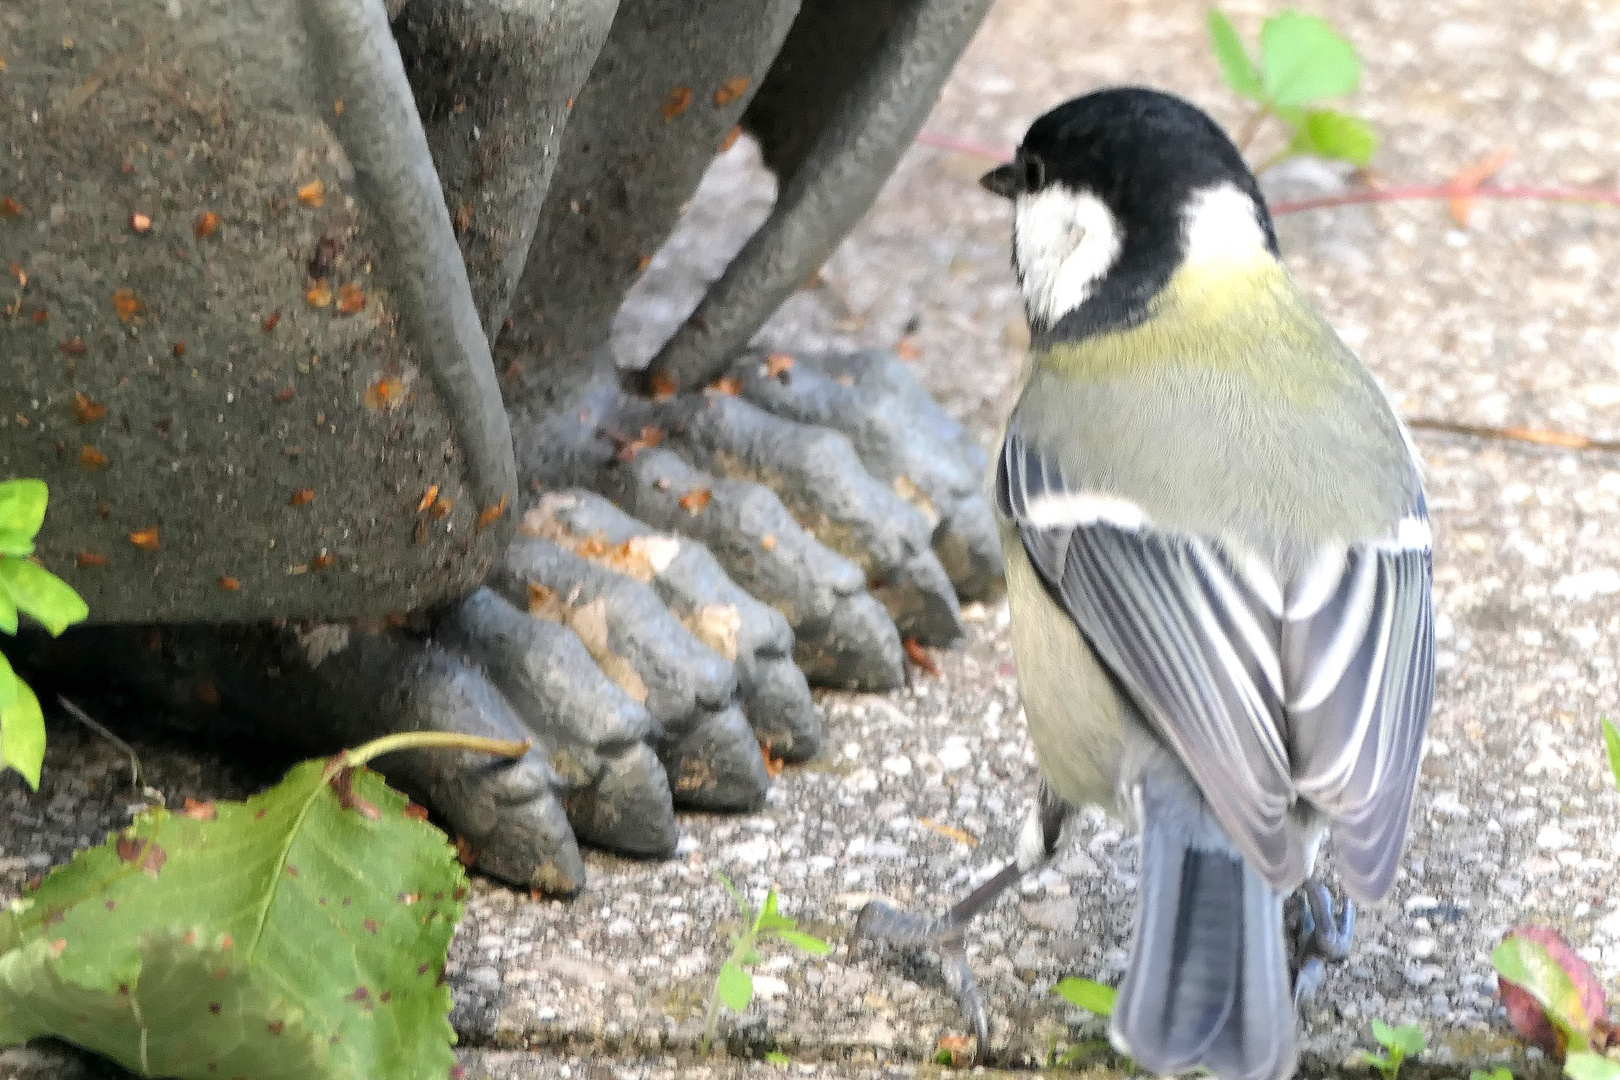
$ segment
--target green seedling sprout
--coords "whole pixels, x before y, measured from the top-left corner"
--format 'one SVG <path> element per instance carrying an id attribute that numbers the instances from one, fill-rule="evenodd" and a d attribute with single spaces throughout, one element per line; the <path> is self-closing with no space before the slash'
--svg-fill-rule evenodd
<path id="1" fill-rule="evenodd" d="M 735 1013 L 744 1013 L 753 998 L 753 980 L 747 969 L 759 961 L 757 946 L 764 941 L 779 940 L 809 955 L 824 956 L 831 952 L 831 944 L 798 929 L 796 920 L 780 913 L 774 888 L 768 891 L 764 902 L 757 912 L 750 907 L 733 884 L 717 870 L 716 875 L 744 916 L 744 929 L 732 938 L 730 954 L 718 971 L 705 1019 L 705 1027 L 699 1054 L 707 1054 L 717 1029 L 720 1006 L 724 1006 Z"/>
<path id="2" fill-rule="evenodd" d="M 1379 143 L 1369 124 L 1356 116 L 1321 107 L 1321 102 L 1351 94 L 1359 84 L 1362 66 L 1353 45 L 1319 17 L 1286 10 L 1265 20 L 1259 34 L 1260 60 L 1257 66 L 1229 19 L 1218 8 L 1210 8 L 1207 17 L 1209 44 L 1228 88 L 1258 106 L 1237 140 L 1240 149 L 1246 151 L 1263 125 L 1270 121 L 1282 123 L 1291 134 L 1287 146 L 1255 169 L 1259 173 L 1294 155 L 1313 155 L 1366 167 Z"/>
<path id="3" fill-rule="evenodd" d="M 1425 1038 L 1421 1029 L 1415 1025 L 1403 1025 L 1394 1027 L 1375 1019 L 1372 1024 L 1373 1039 L 1384 1049 L 1382 1053 L 1363 1052 L 1362 1060 L 1380 1072 L 1385 1080 L 1396 1080 L 1402 1064 L 1408 1057 L 1415 1057 L 1425 1049 Z"/>

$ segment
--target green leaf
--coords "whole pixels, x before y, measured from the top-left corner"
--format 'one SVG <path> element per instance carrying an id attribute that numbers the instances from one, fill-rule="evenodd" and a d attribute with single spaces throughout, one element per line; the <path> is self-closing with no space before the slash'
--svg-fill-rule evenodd
<path id="1" fill-rule="evenodd" d="M 83 851 L 48 876 L 20 910 L 0 911 L 0 1047 L 49 1034 L 110 1057 L 132 1071 L 191 1080 L 237 1075 L 279 1080 L 384 1076 L 406 1080 L 443 1080 L 453 1065 L 450 993 L 439 979 L 466 885 L 454 851 L 437 828 L 406 814 L 407 802 L 372 772 L 313 761 L 296 765 L 279 785 L 243 803 L 214 803 L 212 820 L 160 810 L 145 814 L 103 846 Z"/>
<path id="2" fill-rule="evenodd" d="M 0 769 L 11 768 L 21 774 L 32 790 L 38 790 L 46 740 L 42 711 L 36 696 L 28 685 L 9 671 L 13 694 L 11 702 L 0 709 Z"/>
<path id="3" fill-rule="evenodd" d="M 1088 979 L 1068 977 L 1061 980 L 1053 987 L 1053 991 L 1071 1004 L 1103 1017 L 1110 1016 L 1118 992 L 1113 988 Z"/>
<path id="4" fill-rule="evenodd" d="M 1545 947 L 1524 937 L 1515 936 L 1505 939 L 1492 950 L 1491 959 L 1494 968 L 1502 978 L 1517 985 L 1539 1003 L 1549 1019 L 1567 1035 L 1571 1051 L 1584 1051 L 1587 1047 L 1587 1034 L 1592 1026 L 1581 1001 L 1579 990 L 1569 975 Z"/>
<path id="5" fill-rule="evenodd" d="M 1240 95 L 1258 101 L 1264 101 L 1264 90 L 1260 75 L 1256 70 L 1237 32 L 1226 16 L 1217 8 L 1211 7 L 1207 13 L 1206 22 L 1210 47 L 1220 67 L 1224 81 L 1229 88 Z"/>
<path id="6" fill-rule="evenodd" d="M 66 627 L 88 617 L 87 605 L 70 586 L 43 568 L 27 560 L 6 556 L 0 558 L 0 586 L 17 608 L 39 621 L 53 636 L 61 633 Z"/>
<path id="7" fill-rule="evenodd" d="M 17 479 L 0 483 L 0 530 L 10 534 L 20 534 L 29 539 L 35 536 L 42 525 L 47 503 L 48 487 L 43 481 L 35 479 Z"/>
<path id="8" fill-rule="evenodd" d="M 715 874 L 743 915 L 745 919 L 751 923 L 755 916 L 753 909 L 748 905 L 740 893 L 724 874 L 716 869 Z"/>
<path id="9" fill-rule="evenodd" d="M 1362 1062 L 1378 1070 L 1388 1076 L 1392 1074 L 1393 1068 L 1398 1068 L 1398 1061 L 1386 1055 L 1362 1051 L 1361 1056 Z"/>
<path id="10" fill-rule="evenodd" d="M 808 954 L 819 956 L 828 955 L 832 950 L 832 946 L 824 940 L 798 930 L 780 930 L 775 932 L 775 936 L 781 940 Z"/>
<path id="11" fill-rule="evenodd" d="M 1620 1080 L 1620 1064 L 1598 1054 L 1587 1052 L 1571 1052 L 1566 1058 L 1564 1068 L 1565 1075 L 1575 1080 Z"/>
<path id="12" fill-rule="evenodd" d="M 1423 1031 L 1416 1025 L 1409 1024 L 1396 1027 L 1391 1033 L 1393 1041 L 1391 1048 L 1400 1052 L 1407 1057 L 1414 1057 L 1424 1052 L 1426 1041 Z"/>
<path id="13" fill-rule="evenodd" d="M 1368 123 L 1357 117 L 1329 110 L 1313 110 L 1306 113 L 1296 127 L 1290 150 L 1297 153 L 1309 154 L 1330 159 L 1346 161 L 1361 167 L 1367 165 L 1378 146 L 1378 138 Z"/>
<path id="14" fill-rule="evenodd" d="M 1617 787 L 1620 787 L 1620 731 L 1611 719 L 1603 718 L 1601 724 L 1611 771 L 1615 778 Z"/>
<path id="15" fill-rule="evenodd" d="M 1373 1036 L 1376 1042 L 1387 1049 L 1394 1049 L 1396 1045 L 1394 1030 L 1386 1023 L 1375 1018 L 1371 1023 Z"/>
<path id="16" fill-rule="evenodd" d="M 734 1012 L 740 1013 L 746 1010 L 752 998 L 753 990 L 751 977 L 740 967 L 728 959 L 721 966 L 716 982 L 716 992 L 722 1004 Z"/>
<path id="17" fill-rule="evenodd" d="M 16 606 L 4 590 L 0 588 L 0 630 L 8 634 L 15 635 L 18 630 L 18 614 Z"/>
<path id="18" fill-rule="evenodd" d="M 786 1066 L 792 1064 L 792 1059 L 788 1054 L 777 1051 L 766 1052 L 765 1059 L 767 1063 L 778 1066 Z"/>
<path id="19" fill-rule="evenodd" d="M 780 914 L 778 910 L 778 899 L 774 889 L 770 889 L 754 924 L 757 931 L 763 933 L 794 929 L 797 925 L 795 919 Z"/>
<path id="20" fill-rule="evenodd" d="M 1266 100 L 1278 106 L 1299 106 L 1353 92 L 1359 83 L 1361 65 L 1353 46 L 1321 18 L 1292 11 L 1285 11 L 1267 19 L 1261 28 L 1262 82 Z"/>
<path id="21" fill-rule="evenodd" d="M 6 657 L 0 653 L 0 711 L 16 703 L 18 692 L 18 688 L 21 684 L 21 680 L 15 673 Z"/>
<path id="22" fill-rule="evenodd" d="M 35 546 L 32 541 L 32 535 L 16 530 L 0 527 L 0 554 L 6 554 L 22 557 L 26 557 L 34 553 Z"/>

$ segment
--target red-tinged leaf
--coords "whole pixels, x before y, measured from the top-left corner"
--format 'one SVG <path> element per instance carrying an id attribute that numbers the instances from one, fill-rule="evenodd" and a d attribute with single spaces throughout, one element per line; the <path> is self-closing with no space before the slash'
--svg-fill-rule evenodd
<path id="1" fill-rule="evenodd" d="M 1555 929 L 1543 926 L 1525 926 L 1510 931 L 1491 956 L 1498 973 L 1498 989 L 1511 1025 L 1522 1038 L 1561 1060 L 1569 1048 L 1584 1049 L 1593 1037 L 1598 1021 L 1606 1020 L 1607 1009 L 1603 987 L 1590 967 Z"/>

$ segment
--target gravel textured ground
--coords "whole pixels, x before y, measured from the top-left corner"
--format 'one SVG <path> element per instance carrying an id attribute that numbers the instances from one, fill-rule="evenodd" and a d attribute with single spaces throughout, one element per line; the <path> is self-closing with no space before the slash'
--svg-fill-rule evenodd
<path id="1" fill-rule="evenodd" d="M 937 1041 L 962 1027 L 930 957 L 848 944 L 854 910 L 873 895 L 937 910 L 1006 860 L 1034 784 L 1001 606 L 972 607 L 968 646 L 938 657 L 942 673 L 889 696 L 824 695 L 828 752 L 780 777 L 764 812 L 743 818 L 684 816 L 680 857 L 661 863 L 591 855 L 589 891 L 574 903 L 542 902 L 479 882 L 452 951 L 451 978 L 469 1075 L 508 1078 L 824 1075 L 863 1077 L 930 1075 Z M 1616 990 L 1620 983 L 1620 799 L 1603 763 L 1597 717 L 1618 714 L 1616 658 L 1620 653 L 1620 456 L 1419 432 L 1437 528 L 1436 595 L 1441 651 L 1437 706 L 1408 859 L 1391 898 L 1361 914 L 1354 956 L 1334 969 L 1305 1022 L 1307 1074 L 1335 1074 L 1368 1040 L 1370 1018 L 1423 1024 L 1432 1047 L 1419 1071 L 1455 1076 L 1492 1061 L 1551 1075 L 1505 1034 L 1487 958 L 1504 929 L 1530 920 L 1558 926 Z M 1289 266 L 1410 417 L 1540 428 L 1620 440 L 1620 210 L 1481 200 L 1463 229 L 1437 201 L 1294 215 L 1278 223 Z M 1351 107 L 1371 118 L 1385 142 L 1374 163 L 1386 182 L 1438 182 L 1499 147 L 1515 151 L 1501 182 L 1615 186 L 1620 159 L 1620 12 L 1600 3 L 1358 0 L 1301 5 L 1326 15 L 1361 47 L 1367 76 Z M 988 442 L 1011 399 L 1025 332 L 1007 264 L 1009 209 L 973 185 L 985 159 L 918 146 L 865 222 L 765 333 L 778 348 L 902 344 L 929 386 Z M 992 147 L 1010 147 L 1038 111 L 1094 85 L 1128 80 L 1182 92 L 1236 128 L 1246 115 L 1219 87 L 1202 39 L 1203 6 L 1162 0 L 1001 0 L 946 91 L 929 129 Z M 1079 822 L 1057 862 L 978 922 L 969 949 L 991 1004 L 995 1061 L 1020 1068 L 1096 1035 L 1097 1024 L 1047 992 L 1062 974 L 1117 979 L 1127 938 L 1136 852 L 1118 825 L 1096 815 Z M 132 797 L 117 756 L 89 737 L 57 728 L 41 795 L 0 780 L 0 895 L 122 821 Z M 716 165 L 686 232 L 661 255 L 619 331 L 626 362 L 643 357 L 769 204 L 770 188 L 744 145 Z M 756 901 L 774 883 L 788 911 L 837 946 L 824 961 L 767 949 L 749 1014 L 723 1022 L 734 1056 L 786 1052 L 797 1064 L 693 1063 L 704 999 L 736 916 L 713 873 L 726 872 Z M 171 797 L 238 794 L 257 781 L 197 752 L 143 747 L 150 781 Z M 1304 162 L 1267 177 L 1274 197 L 1340 190 L 1344 173 Z M 0 1077 L 69 1074 L 49 1050 L 0 1054 Z M 1253 1 L 1228 6 L 1246 34 L 1271 6 Z"/>

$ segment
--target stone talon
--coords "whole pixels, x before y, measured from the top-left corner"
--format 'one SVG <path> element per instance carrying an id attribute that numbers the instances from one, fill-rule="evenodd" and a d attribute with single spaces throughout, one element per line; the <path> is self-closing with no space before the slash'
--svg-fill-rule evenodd
<path id="1" fill-rule="evenodd" d="M 597 494 L 580 489 L 546 495 L 524 519 L 522 529 L 567 546 L 577 554 L 652 586 L 669 609 L 698 639 L 735 665 L 742 708 L 762 744 L 769 743 L 771 753 L 793 763 L 813 757 L 821 743 L 821 722 L 803 673 L 791 662 L 795 636 L 783 615 L 736 586 L 704 546 L 646 527 Z"/>
<path id="2" fill-rule="evenodd" d="M 654 527 L 679 533 L 705 545 L 736 583 L 783 614 L 795 632 L 795 659 L 813 683 L 865 690 L 892 689 L 904 684 L 904 660 L 899 634 L 882 606 L 867 591 L 861 570 L 807 533 L 770 490 L 760 485 L 712 476 L 693 467 L 668 449 L 643 450 L 630 461 L 604 471 L 600 488 L 625 511 Z M 710 495 L 696 513 L 682 505 L 682 499 L 695 490 Z"/>
<path id="3" fill-rule="evenodd" d="M 1000 590 L 1004 569 L 993 514 L 983 494 L 986 456 L 965 428 L 928 396 L 904 362 L 887 349 L 848 355 L 795 354 L 790 363 L 753 352 L 741 358 L 730 368 L 745 398 L 777 416 L 835 429 L 846 435 L 867 472 L 921 512 L 931 525 L 931 547 L 964 599 L 986 599 Z"/>
<path id="4" fill-rule="evenodd" d="M 926 513 L 868 472 L 848 437 L 836 430 L 781 418 L 744 399 L 723 394 L 682 396 L 665 407 L 662 426 L 672 431 L 668 445 L 694 464 L 723 477 L 757 482 L 772 490 L 800 523 L 835 551 L 856 563 L 903 633 L 927 645 L 951 645 L 962 637 L 964 629 L 954 588 L 930 545 L 937 514 Z"/>

